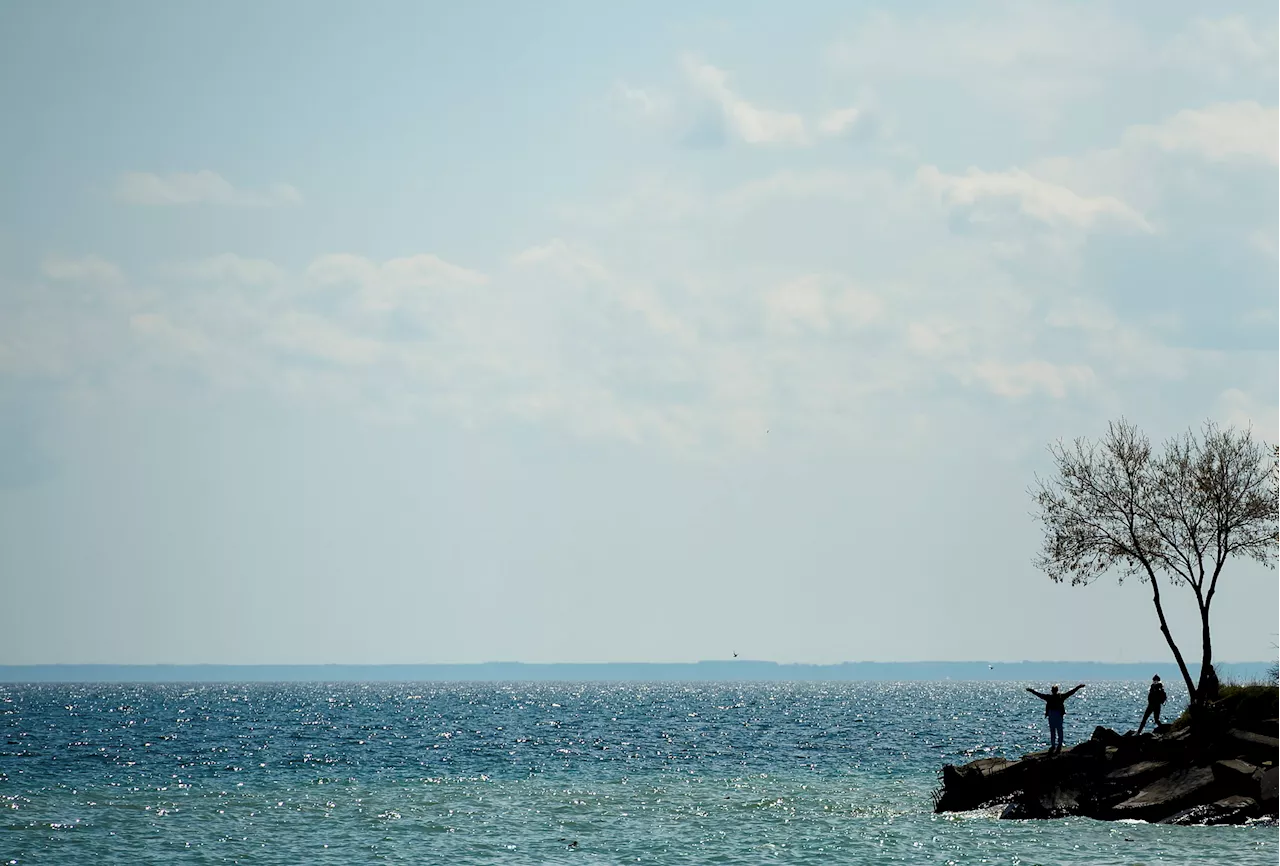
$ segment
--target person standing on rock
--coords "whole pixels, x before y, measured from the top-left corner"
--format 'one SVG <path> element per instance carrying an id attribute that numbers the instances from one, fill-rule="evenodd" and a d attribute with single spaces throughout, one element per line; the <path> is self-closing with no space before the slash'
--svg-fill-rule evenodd
<path id="1" fill-rule="evenodd" d="M 1149 689 L 1147 706 L 1138 729 L 1138 734 L 1142 733 L 1148 718 L 1154 716 L 1154 723 L 1157 728 L 1161 725 L 1160 713 L 1162 706 L 1167 701 L 1167 696 L 1159 676 L 1155 675 Z"/>
<path id="2" fill-rule="evenodd" d="M 1058 684 L 1053 685 L 1049 694 L 1040 693 L 1031 688 L 1025 690 L 1041 699 L 1045 702 L 1045 715 L 1048 719 L 1050 731 L 1050 753 L 1061 751 L 1063 741 L 1063 727 L 1066 700 L 1086 686 L 1082 683 L 1066 692 L 1060 692 Z"/>

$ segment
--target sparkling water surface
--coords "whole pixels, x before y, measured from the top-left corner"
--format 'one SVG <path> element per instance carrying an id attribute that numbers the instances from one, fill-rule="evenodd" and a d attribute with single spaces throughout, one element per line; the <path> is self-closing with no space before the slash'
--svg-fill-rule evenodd
<path id="1" fill-rule="evenodd" d="M 0 863 L 240 863 L 251 864 L 368 863 L 514 864 L 711 863 L 1275 864 L 1280 856 L 1280 833 L 1275 826 L 1180 827 L 1070 819 L 1042 822 L 999 821 L 997 810 L 935 816 L 930 805 L 940 766 L 990 755 L 1016 756 L 1048 745 L 1041 702 L 1022 691 L 1027 683 L 928 683 L 594 684 L 456 684 L 0 685 Z M 1098 683 L 1069 701 L 1068 743 L 1087 738 L 1096 724 L 1133 728 L 1145 701 L 1146 683 Z"/>

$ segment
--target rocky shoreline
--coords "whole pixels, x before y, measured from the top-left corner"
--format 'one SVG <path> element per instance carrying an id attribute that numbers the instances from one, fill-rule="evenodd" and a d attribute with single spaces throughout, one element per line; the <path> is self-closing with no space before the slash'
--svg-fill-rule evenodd
<path id="1" fill-rule="evenodd" d="M 1161 726 L 1152 734 L 1121 733 L 1098 726 L 1089 740 L 1055 754 L 1044 752 L 1029 754 L 1020 759 L 986 758 L 958 766 L 948 765 L 941 770 L 942 787 L 934 794 L 936 813 L 1003 806 L 1002 819 L 1044 819 L 1079 815 L 1102 820 L 1136 819 L 1170 824 L 1241 824 L 1277 816 L 1277 720 L 1273 718 L 1260 720 L 1233 719 L 1207 727 L 1193 736 L 1192 729 Z"/>

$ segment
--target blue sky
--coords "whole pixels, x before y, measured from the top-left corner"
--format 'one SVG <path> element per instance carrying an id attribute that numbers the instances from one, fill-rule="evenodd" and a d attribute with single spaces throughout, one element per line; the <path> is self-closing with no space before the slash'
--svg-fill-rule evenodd
<path id="1" fill-rule="evenodd" d="M 1162 660 L 1167 656 L 1143 586 L 1058 587 L 1030 566 L 1039 537 L 1026 491 L 1056 437 L 1095 436 L 1122 413 L 1159 439 L 1211 417 L 1277 439 L 1277 25 L 1275 4 L 783 4 L 45 3 L 0 5 L 0 630 L 0 662 L 389 662 L 693 660 L 741 655 L 783 661 L 958 659 Z M 1261 659 L 1273 654 L 1280 600 L 1274 571 L 1233 564 L 1215 607 L 1220 658 Z M 1188 648 L 1194 636 L 1189 595 L 1174 619 Z"/>

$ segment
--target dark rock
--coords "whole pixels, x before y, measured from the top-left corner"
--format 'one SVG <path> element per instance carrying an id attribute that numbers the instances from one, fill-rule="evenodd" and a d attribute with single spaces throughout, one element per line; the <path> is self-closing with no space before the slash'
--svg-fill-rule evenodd
<path id="1" fill-rule="evenodd" d="M 1183 742 L 1191 739 L 1192 731 L 1188 728 L 1174 729 L 1169 726 L 1160 726 L 1162 730 L 1153 731 L 1153 737 L 1164 742 Z"/>
<path id="2" fill-rule="evenodd" d="M 1098 743 L 1086 742 L 1065 750 L 1037 765 L 1034 765 L 1036 773 L 1052 779 L 1059 779 L 1069 776 L 1083 774 L 1095 774 L 1105 767 L 1105 747 Z"/>
<path id="3" fill-rule="evenodd" d="M 1023 757 L 1022 761 L 1035 763 L 1053 759 L 1058 754 L 1052 751 L 1047 750 L 1043 751 L 1029 753 Z"/>
<path id="4" fill-rule="evenodd" d="M 1123 765 L 1146 760 L 1157 760 L 1163 756 L 1163 750 L 1155 742 L 1151 734 L 1138 734 L 1130 732 L 1124 736 L 1116 747 L 1117 751 L 1113 758 L 1113 763 Z"/>
<path id="5" fill-rule="evenodd" d="M 1000 815 L 1000 820 L 1020 820 L 1035 819 L 1041 817 L 1030 813 L 1029 804 L 1021 799 L 1011 802 L 1005 806 Z"/>
<path id="6" fill-rule="evenodd" d="M 1173 772 L 1176 766 L 1166 761 L 1139 761 L 1127 766 L 1118 766 L 1107 773 L 1107 765 L 1089 779 L 1085 789 L 1087 793 L 1087 804 L 1080 814 L 1105 819 L 1110 816 L 1113 808 L 1136 794 L 1149 784 Z"/>
<path id="7" fill-rule="evenodd" d="M 943 789 L 935 805 L 935 812 L 960 811 L 977 808 L 1006 798 L 1021 787 L 1024 774 L 1035 761 L 1029 757 L 1018 762 L 1000 758 L 981 759 L 962 766 L 946 765 L 942 772 Z"/>
<path id="8" fill-rule="evenodd" d="M 1238 728 L 1262 735 L 1273 737 L 1280 735 L 1280 728 L 1276 719 L 1254 719 L 1252 720 L 1240 720 L 1236 723 Z"/>
<path id="9" fill-rule="evenodd" d="M 1064 750 L 1061 755 L 1069 755 L 1077 759 L 1102 759 L 1106 758 L 1107 747 L 1104 742 L 1091 739 Z"/>
<path id="10" fill-rule="evenodd" d="M 1238 759 L 1216 761 L 1212 767 L 1215 778 L 1223 790 L 1257 799 L 1260 795 L 1260 778 L 1254 778 L 1260 768 Z"/>
<path id="11" fill-rule="evenodd" d="M 945 765 L 942 772 L 943 787 L 935 799 L 935 812 L 960 811 L 1007 802 L 1011 799 L 1025 799 L 1031 812 L 1045 816 L 1069 813 L 1080 808 L 1078 795 L 1084 780 L 1097 775 L 1105 765 L 1106 748 L 1099 742 L 1086 742 L 1055 754 L 1047 752 L 1033 753 L 1017 761 L 995 758 L 981 759 L 962 766 Z M 1076 791 L 1074 799 L 1062 793 L 1054 794 L 1059 788 L 1063 791 Z"/>
<path id="12" fill-rule="evenodd" d="M 1098 779 L 1106 767 L 1105 756 L 1106 748 L 1101 741 L 1091 741 L 1028 765 L 1020 778 L 1021 788 L 1012 794 L 1011 801 L 1002 814 L 1003 819 L 1042 819 L 1073 815 L 1092 814 L 1097 811 L 1100 798 L 1108 804 L 1124 799 L 1136 790 L 1136 786 L 1117 791 L 1111 786 L 1099 786 Z"/>
<path id="13" fill-rule="evenodd" d="M 1256 763 L 1269 760 L 1274 762 L 1280 752 L 1280 742 L 1277 738 L 1233 728 L 1227 732 L 1226 738 L 1228 751 L 1234 750 L 1238 755 L 1254 759 Z"/>
<path id="14" fill-rule="evenodd" d="M 1165 774 L 1170 767 L 1170 763 L 1163 761 L 1143 761 L 1121 767 L 1106 774 L 1105 779 L 1112 782 L 1121 782 L 1131 784 L 1139 787 Z"/>
<path id="15" fill-rule="evenodd" d="M 1212 767 L 1195 767 L 1186 769 L 1179 769 L 1148 784 L 1135 795 L 1115 805 L 1111 810 L 1113 817 L 1157 821 L 1187 807 L 1212 802 L 1216 788 Z"/>
<path id="16" fill-rule="evenodd" d="M 990 774 L 1006 767 L 1015 762 L 999 757 L 993 758 L 979 759 L 964 765 L 947 765 L 943 767 L 942 776 L 944 786 L 958 785 L 977 782 Z"/>
<path id="17" fill-rule="evenodd" d="M 1277 787 L 1280 780 L 1280 769 L 1274 766 L 1258 772 L 1258 780 L 1260 795 L 1259 799 L 1264 811 L 1268 814 L 1277 815 Z"/>
<path id="18" fill-rule="evenodd" d="M 1097 726 L 1092 734 L 1091 741 L 1100 742 L 1105 746 L 1110 747 L 1117 747 L 1124 738 L 1122 735 L 1111 729 L 1101 726 Z"/>
<path id="19" fill-rule="evenodd" d="M 1232 795 L 1207 804 L 1198 805 L 1181 811 L 1162 820 L 1162 824 L 1197 825 L 1241 824 L 1259 814 L 1259 804 L 1253 798 L 1237 795 Z"/>
<path id="20" fill-rule="evenodd" d="M 1032 819 L 1051 819 L 1081 813 L 1083 796 L 1078 787 L 1067 784 L 1053 784 L 1047 789 L 1038 793 L 1018 797 L 1006 806 L 1001 815 L 1001 819 L 1021 820 Z"/>
<path id="21" fill-rule="evenodd" d="M 1074 815 L 1100 819 L 1170 820 L 1179 823 L 1276 822 L 1279 751 L 1276 736 L 1276 701 L 1274 688 L 1269 694 L 1247 692 L 1248 706 L 1233 692 L 1216 704 L 1200 707 L 1191 726 L 1176 729 L 1162 724 L 1146 735 L 1097 727 L 1088 740 L 1055 753 L 1038 752 L 1017 760 L 989 758 L 943 769 L 943 785 L 934 801 L 938 812 L 1006 804 L 1002 818 L 1030 819 Z"/>
<path id="22" fill-rule="evenodd" d="M 1156 760 L 1189 761 L 1198 748 L 1197 741 L 1191 729 L 1183 728 L 1178 730 L 1169 730 L 1162 733 L 1153 733 L 1148 742 L 1143 744 L 1141 754 L 1145 759 Z"/>
<path id="23" fill-rule="evenodd" d="M 1081 793 L 1077 788 L 1060 785 L 1056 785 L 1048 792 L 1040 796 L 1039 803 L 1047 818 L 1055 818 L 1079 813 L 1081 803 Z"/>

